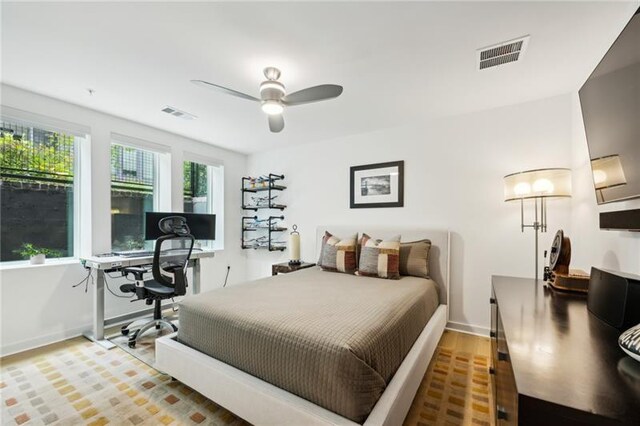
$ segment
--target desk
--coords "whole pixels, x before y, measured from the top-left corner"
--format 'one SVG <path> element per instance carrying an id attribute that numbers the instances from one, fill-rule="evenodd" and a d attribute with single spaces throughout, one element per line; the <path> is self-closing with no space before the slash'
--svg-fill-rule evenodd
<path id="1" fill-rule="evenodd" d="M 154 256 L 132 257 L 111 256 L 107 257 L 97 256 L 92 256 L 79 259 L 88 268 L 92 269 L 92 273 L 95 278 L 95 285 L 93 291 L 93 323 L 92 330 L 83 333 L 84 336 L 109 350 L 116 346 L 104 338 L 104 332 L 105 325 L 109 325 L 129 319 L 139 315 L 139 313 L 135 313 L 114 318 L 105 321 L 104 315 L 105 311 L 104 297 L 105 291 L 105 271 L 119 271 L 126 267 L 146 265 L 152 264 Z M 205 258 L 214 257 L 215 252 L 212 250 L 194 250 L 191 255 L 188 266 L 193 267 L 193 281 L 191 284 L 193 294 L 200 293 L 200 259 Z"/>

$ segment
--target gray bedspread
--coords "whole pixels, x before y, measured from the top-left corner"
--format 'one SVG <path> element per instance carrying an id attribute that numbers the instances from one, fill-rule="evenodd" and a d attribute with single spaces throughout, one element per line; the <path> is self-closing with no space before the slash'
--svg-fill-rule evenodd
<path id="1" fill-rule="evenodd" d="M 271 277 L 186 298 L 180 305 L 178 341 L 358 423 L 365 420 L 415 341 L 439 304 L 436 283 L 423 278 L 403 277 L 397 281 L 327 272 L 315 267 L 293 273 Z"/>

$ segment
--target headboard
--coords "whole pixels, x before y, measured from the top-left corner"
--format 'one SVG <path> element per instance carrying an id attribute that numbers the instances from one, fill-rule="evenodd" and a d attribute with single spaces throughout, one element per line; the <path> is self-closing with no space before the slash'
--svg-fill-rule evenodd
<path id="1" fill-rule="evenodd" d="M 449 298 L 450 260 L 450 234 L 448 230 L 409 228 L 381 228 L 362 226 L 327 226 L 323 225 L 316 228 L 316 253 L 315 260 L 319 258 L 321 248 L 321 244 L 325 231 L 328 231 L 336 236 L 341 237 L 358 233 L 360 238 L 363 231 L 374 238 L 381 239 L 388 238 L 401 234 L 401 242 L 406 242 L 415 241 L 423 239 L 429 239 L 432 244 L 430 251 L 429 268 L 431 278 L 438 284 L 441 303 L 448 304 Z"/>

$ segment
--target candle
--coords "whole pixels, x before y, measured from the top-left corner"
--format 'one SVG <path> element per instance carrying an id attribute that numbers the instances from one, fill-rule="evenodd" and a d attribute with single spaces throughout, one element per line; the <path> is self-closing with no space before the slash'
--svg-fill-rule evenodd
<path id="1" fill-rule="evenodd" d="M 290 234 L 289 243 L 289 248 L 290 262 L 295 263 L 300 262 L 300 235 L 297 231 L 297 225 L 293 225 L 294 231 Z"/>

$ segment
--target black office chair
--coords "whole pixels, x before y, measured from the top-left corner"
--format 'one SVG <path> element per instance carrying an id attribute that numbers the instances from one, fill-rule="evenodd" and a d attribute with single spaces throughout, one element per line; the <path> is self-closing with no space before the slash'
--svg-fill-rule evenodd
<path id="1" fill-rule="evenodd" d="M 122 268 L 123 276 L 133 275 L 135 279 L 135 284 L 125 284 L 119 287 L 121 291 L 135 293 L 138 300 L 144 299 L 147 305 L 154 304 L 154 312 L 153 319 L 134 331 L 129 338 L 128 344 L 131 348 L 135 347 L 137 339 L 151 328 L 160 329 L 163 325 L 177 332 L 177 327 L 169 321 L 162 318 L 161 307 L 161 301 L 186 294 L 187 282 L 186 271 L 195 240 L 191 234 L 185 218 L 181 216 L 169 216 L 160 220 L 158 225 L 164 234 L 156 240 L 152 269 L 153 280 L 144 280 L 144 274 L 150 272 L 144 267 L 132 267 Z M 121 328 L 122 335 L 128 335 L 133 330 L 132 323 Z"/>

